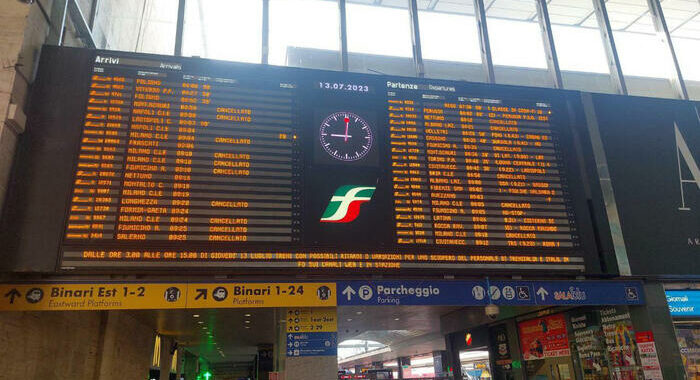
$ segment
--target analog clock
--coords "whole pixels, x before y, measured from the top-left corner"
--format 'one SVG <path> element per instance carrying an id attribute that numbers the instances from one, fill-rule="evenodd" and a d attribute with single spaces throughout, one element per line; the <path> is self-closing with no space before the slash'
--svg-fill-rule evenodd
<path id="1" fill-rule="evenodd" d="M 367 122 L 359 116 L 351 112 L 342 111 L 338 112 L 334 112 L 323 120 L 320 127 L 320 143 L 325 151 L 335 159 L 348 162 L 357 161 L 365 157 L 372 147 L 374 138 L 372 130 Z"/>

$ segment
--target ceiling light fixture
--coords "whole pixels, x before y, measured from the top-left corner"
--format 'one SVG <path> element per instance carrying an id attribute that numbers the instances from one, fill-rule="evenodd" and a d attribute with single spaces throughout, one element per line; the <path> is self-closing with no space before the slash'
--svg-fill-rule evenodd
<path id="1" fill-rule="evenodd" d="M 251 314 L 249 313 L 244 314 L 245 317 L 251 317 Z"/>
<path id="2" fill-rule="evenodd" d="M 201 316 L 198 314 L 193 314 L 194 319 L 195 318 L 199 318 Z"/>

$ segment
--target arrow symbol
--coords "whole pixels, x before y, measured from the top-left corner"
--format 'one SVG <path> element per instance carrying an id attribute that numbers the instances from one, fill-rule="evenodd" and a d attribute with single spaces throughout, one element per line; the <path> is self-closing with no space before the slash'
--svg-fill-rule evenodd
<path id="1" fill-rule="evenodd" d="M 6 298 L 10 297 L 10 304 L 13 304 L 16 297 L 21 297 L 21 294 L 17 289 L 13 288 L 7 293 L 5 295 Z"/>
<path id="2" fill-rule="evenodd" d="M 550 294 L 548 293 L 547 289 L 546 291 L 543 287 L 541 287 L 537 290 L 536 294 L 542 298 L 542 301 L 545 301 L 545 297 Z"/>
<path id="3" fill-rule="evenodd" d="M 196 297 L 195 295 L 195 300 L 200 300 L 198 299 L 203 298 L 205 301 L 207 298 L 207 289 L 196 289 L 197 293 Z"/>
<path id="4" fill-rule="evenodd" d="M 346 296 L 348 301 L 349 301 L 353 298 L 351 297 L 356 294 L 356 292 L 352 287 L 348 285 L 343 291 L 342 294 Z"/>
<path id="5" fill-rule="evenodd" d="M 288 334 L 288 338 L 291 339 L 293 338 L 293 335 L 292 334 Z"/>

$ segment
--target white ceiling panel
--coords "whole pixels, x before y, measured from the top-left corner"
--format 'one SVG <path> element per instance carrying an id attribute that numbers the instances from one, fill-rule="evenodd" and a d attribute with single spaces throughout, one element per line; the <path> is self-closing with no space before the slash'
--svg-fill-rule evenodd
<path id="1" fill-rule="evenodd" d="M 492 3 L 490 7 L 487 7 L 487 16 L 501 18 L 519 20 L 529 20 L 537 13 L 535 0 L 497 0 Z"/>
<path id="2" fill-rule="evenodd" d="M 552 24 L 567 25 L 574 25 L 581 21 L 581 17 L 573 16 L 569 16 L 553 14 L 550 13 L 550 20 Z"/>
<path id="3" fill-rule="evenodd" d="M 592 8 L 571 6 L 552 1 L 548 6 L 548 10 L 550 15 L 575 16 L 580 17 L 584 17 L 591 13 L 593 10 Z"/>
<path id="4" fill-rule="evenodd" d="M 382 0 L 381 3 L 382 6 L 390 7 L 394 7 L 407 8 L 408 4 L 408 0 Z"/>
<path id="5" fill-rule="evenodd" d="M 531 18 L 532 12 L 520 10 L 515 10 L 503 8 L 497 8 L 495 7 L 490 9 L 487 15 L 491 17 L 510 19 L 517 20 L 527 20 Z"/>
<path id="6" fill-rule="evenodd" d="M 473 0 L 439 0 L 435 7 L 435 11 L 443 12 L 474 15 L 474 5 Z"/>
<path id="7" fill-rule="evenodd" d="M 672 35 L 675 37 L 680 37 L 700 39 L 700 15 L 696 15 L 694 18 L 678 28 L 672 31 Z"/>

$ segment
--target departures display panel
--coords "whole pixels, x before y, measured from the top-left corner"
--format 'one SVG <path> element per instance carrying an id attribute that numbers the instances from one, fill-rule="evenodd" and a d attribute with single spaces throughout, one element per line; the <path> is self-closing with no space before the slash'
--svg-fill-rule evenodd
<path id="1" fill-rule="evenodd" d="M 59 252 L 59 269 L 126 267 L 133 268 L 174 267 L 364 271 L 425 270 L 467 272 L 471 269 L 526 270 L 599 271 L 593 234 L 575 151 L 570 94 L 548 90 L 229 63 L 197 59 L 49 47 L 44 53 L 37 80 L 47 90 L 35 89 L 29 123 L 35 133 L 58 137 L 51 146 L 35 145 L 23 197 L 45 197 L 21 202 L 4 219 L 18 218 L 10 246 L 18 250 L 34 249 L 31 241 L 16 236 L 36 236 L 44 247 Z M 51 204 L 44 211 L 50 220 L 37 221 L 31 204 Z"/>

